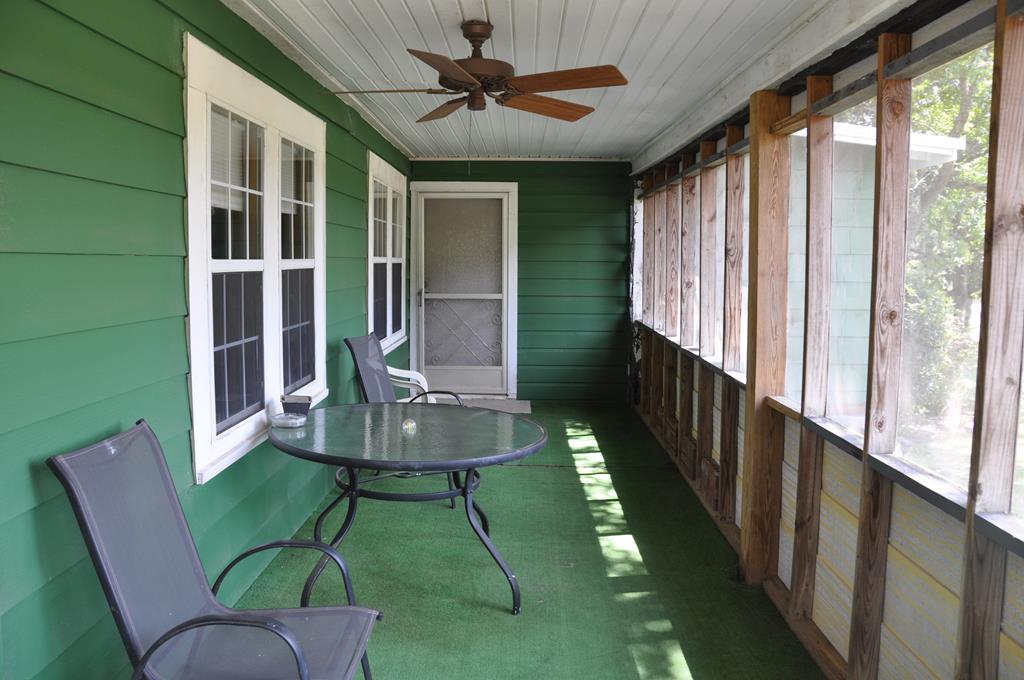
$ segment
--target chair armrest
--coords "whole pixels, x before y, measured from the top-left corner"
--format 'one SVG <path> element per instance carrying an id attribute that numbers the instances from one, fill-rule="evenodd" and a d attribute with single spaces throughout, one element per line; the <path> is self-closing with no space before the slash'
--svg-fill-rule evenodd
<path id="1" fill-rule="evenodd" d="M 454 398 L 460 406 L 465 406 L 465 405 L 461 397 L 456 393 L 444 390 L 431 390 L 416 395 L 408 400 L 410 402 L 414 401 L 424 396 L 440 394 L 446 395 Z"/>
<path id="2" fill-rule="evenodd" d="M 425 392 L 430 389 L 427 385 L 427 377 L 418 371 L 408 371 L 405 369 L 396 369 L 389 366 L 387 369 L 388 375 L 391 379 L 391 384 L 407 389 L 411 392 Z"/>
<path id="3" fill-rule="evenodd" d="M 311 541 L 293 539 L 272 542 L 252 548 L 240 554 L 227 565 L 217 578 L 212 587 L 212 593 L 216 595 L 224 579 L 232 568 L 245 559 L 255 554 L 268 550 L 280 548 L 301 548 L 317 550 L 337 565 L 342 575 L 347 600 L 349 605 L 355 605 L 356 601 L 347 564 L 336 549 L 327 544 Z M 307 585 L 302 594 L 300 602 L 300 607 L 308 607 L 312 589 Z"/>
<path id="4" fill-rule="evenodd" d="M 265 630 L 277 636 L 287 644 L 296 662 L 297 673 L 300 680 L 310 680 L 307 662 L 298 639 L 292 631 L 282 623 L 272 618 L 256 616 L 239 612 L 201 616 L 182 622 L 165 633 L 148 648 L 135 666 L 131 680 L 144 680 L 146 667 L 153 654 L 166 643 L 178 635 L 191 630 L 204 627 L 219 626 L 249 627 Z"/>
<path id="5" fill-rule="evenodd" d="M 401 369 L 387 366 L 389 375 L 393 380 L 393 382 L 398 382 L 411 383 L 419 387 L 421 391 L 427 391 L 429 388 L 426 378 L 422 373 L 412 370 Z"/>

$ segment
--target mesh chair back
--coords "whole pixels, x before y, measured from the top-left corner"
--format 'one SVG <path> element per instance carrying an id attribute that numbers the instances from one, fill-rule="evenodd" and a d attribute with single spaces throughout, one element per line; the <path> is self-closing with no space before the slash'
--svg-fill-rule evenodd
<path id="1" fill-rule="evenodd" d="M 345 343 L 349 348 L 355 364 L 358 382 L 364 398 L 367 403 L 389 403 L 397 401 L 397 397 L 390 379 L 384 354 L 378 338 L 373 334 L 345 339 Z"/>
<path id="2" fill-rule="evenodd" d="M 202 568 L 159 443 L 148 425 L 142 421 L 133 429 L 74 452 L 50 458 L 49 464 L 66 489 L 116 621 L 133 663 L 164 632 L 187 619 L 209 612 L 217 607 Z"/>

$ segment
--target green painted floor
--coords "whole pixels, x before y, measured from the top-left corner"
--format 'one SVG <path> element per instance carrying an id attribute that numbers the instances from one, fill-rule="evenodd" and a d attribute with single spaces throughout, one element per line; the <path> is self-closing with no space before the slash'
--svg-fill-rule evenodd
<path id="1" fill-rule="evenodd" d="M 534 417 L 549 430 L 548 448 L 521 463 L 486 469 L 477 498 L 490 516 L 493 538 L 517 573 L 523 589 L 523 613 L 510 615 L 511 596 L 507 582 L 468 526 L 462 504 L 454 512 L 443 503 L 409 504 L 361 500 L 354 527 L 340 549 L 350 565 L 359 602 L 385 612 L 368 648 L 377 680 L 436 678 L 497 679 L 540 678 L 601 680 L 815 678 L 821 674 L 763 592 L 735 581 L 737 557 L 639 419 L 625 407 L 534 403 Z M 243 598 L 239 607 L 294 606 L 313 558 L 300 550 L 279 554 Z M 340 579 L 327 572 L 313 600 L 324 604 L 340 602 Z M 402 490 L 444 486 L 443 477 L 383 481 Z M 297 535 L 311 537 L 313 517 Z"/>

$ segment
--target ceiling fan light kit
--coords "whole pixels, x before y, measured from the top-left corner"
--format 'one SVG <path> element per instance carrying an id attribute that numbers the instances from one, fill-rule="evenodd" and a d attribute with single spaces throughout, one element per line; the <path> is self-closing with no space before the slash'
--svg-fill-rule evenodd
<path id="1" fill-rule="evenodd" d="M 494 99 L 499 105 L 570 122 L 576 121 L 595 110 L 591 107 L 536 94 L 545 92 L 626 85 L 628 81 L 614 65 L 608 65 L 570 69 L 516 77 L 513 65 L 500 60 L 485 58 L 482 53 L 482 46 L 492 35 L 493 25 L 483 20 L 467 20 L 461 26 L 463 35 L 472 46 L 471 57 L 453 60 L 446 56 L 408 48 L 409 53 L 438 72 L 438 81 L 443 89 L 434 88 L 383 90 L 354 90 L 338 92 L 334 94 L 421 93 L 432 94 L 463 95 L 445 103 L 421 117 L 417 122 L 424 122 L 441 119 L 465 106 L 471 111 L 485 111 L 487 97 Z"/>

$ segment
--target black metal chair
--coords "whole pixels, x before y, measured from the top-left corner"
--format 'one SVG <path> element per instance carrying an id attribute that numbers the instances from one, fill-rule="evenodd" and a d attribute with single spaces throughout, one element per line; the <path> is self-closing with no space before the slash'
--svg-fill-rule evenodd
<path id="1" fill-rule="evenodd" d="M 424 397 L 431 403 L 434 395 L 445 395 L 454 399 L 460 407 L 465 405 L 460 395 L 450 391 L 429 389 L 425 376 L 416 371 L 393 368 L 387 365 L 383 349 L 377 336 L 372 334 L 345 339 L 355 364 L 358 383 L 365 403 L 394 403 L 399 401 L 394 389 L 396 385 L 416 393 L 401 401 L 412 402 Z M 453 473 L 447 473 L 448 487 L 450 491 L 456 487 Z M 343 487 L 345 483 L 340 476 L 343 471 L 339 470 L 335 477 L 339 487 Z M 452 509 L 457 506 L 453 497 L 449 502 Z M 395 476 L 414 476 L 410 473 L 399 473 Z"/>
<path id="2" fill-rule="evenodd" d="M 332 547 L 320 543 L 294 540 L 278 541 L 255 547 L 237 556 L 209 586 L 159 444 L 149 425 L 142 420 L 132 429 L 72 453 L 52 457 L 47 461 L 67 492 L 134 670 L 131 680 L 193 678 L 344 680 L 353 677 L 361 662 L 365 678 L 371 677 L 364 650 L 380 612 L 356 606 L 346 563 Z M 250 555 L 276 548 L 306 548 L 318 551 L 340 568 L 349 606 L 307 608 L 311 592 L 303 591 L 299 609 L 234 610 L 221 604 L 215 596 L 229 570 Z"/>

